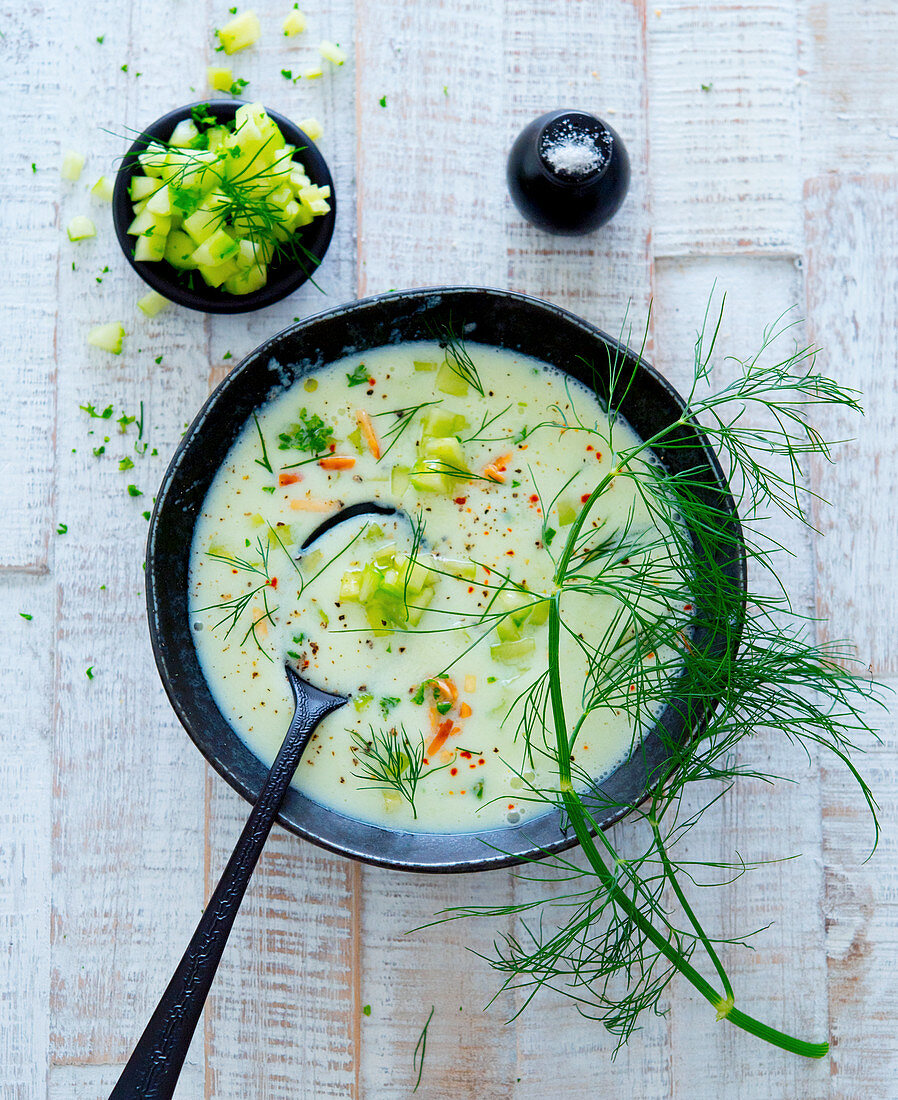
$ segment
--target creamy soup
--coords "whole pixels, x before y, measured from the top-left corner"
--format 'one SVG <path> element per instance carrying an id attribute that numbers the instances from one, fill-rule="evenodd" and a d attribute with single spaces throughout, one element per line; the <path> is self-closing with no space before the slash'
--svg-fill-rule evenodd
<path id="1" fill-rule="evenodd" d="M 547 596 L 553 594 L 555 561 L 577 513 L 618 452 L 639 441 L 619 418 L 611 431 L 605 412 L 589 390 L 560 371 L 522 355 L 471 342 L 460 360 L 434 343 L 405 343 L 352 355 L 304 377 L 268 402 L 243 428 L 207 493 L 191 550 L 191 622 L 199 659 L 219 709 L 253 753 L 270 766 L 292 717 L 293 703 L 283 664 L 291 661 L 305 678 L 328 691 L 351 696 L 348 704 L 321 721 L 293 779 L 303 793 L 346 815 L 392 828 L 431 831 L 475 830 L 524 820 L 547 812 L 535 792 L 558 787 L 550 744 L 527 698 L 547 667 Z M 601 639 L 621 610 L 613 598 L 570 592 L 561 597 L 567 630 L 560 643 L 566 710 L 572 724 L 581 712 L 588 662 L 577 637 Z M 638 714 L 610 707 L 593 710 L 577 736 L 573 754 L 580 774 L 600 780 L 624 759 L 658 707 L 656 694 Z M 658 533 L 630 479 L 617 478 L 590 514 L 586 529 Z M 346 519 L 300 549 L 325 519 L 363 501 L 396 511 Z"/>

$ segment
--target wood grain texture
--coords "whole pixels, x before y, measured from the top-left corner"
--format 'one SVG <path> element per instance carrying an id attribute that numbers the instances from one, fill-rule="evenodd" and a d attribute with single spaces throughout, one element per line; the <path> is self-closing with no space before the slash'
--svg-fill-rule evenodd
<path id="1" fill-rule="evenodd" d="M 830 172 L 891 172 L 898 166 L 898 75 L 895 71 L 893 45 L 898 34 L 898 9 L 886 0 L 858 5 L 850 0 L 800 0 L 798 25 L 801 128 L 801 155 L 804 179 Z"/>
<path id="2" fill-rule="evenodd" d="M 648 18 L 650 133 L 653 208 L 655 216 L 654 248 L 656 256 L 728 252 L 798 252 L 801 243 L 799 135 L 796 11 L 791 0 L 709 3 L 698 0 L 662 0 L 650 4 Z"/>
<path id="3" fill-rule="evenodd" d="M 560 105 L 586 109 L 605 119 L 620 133 L 632 163 L 629 195 L 613 221 L 583 238 L 555 237 L 534 228 L 519 215 L 506 194 L 504 201 L 506 268 L 502 285 L 558 303 L 617 335 L 627 316 L 641 332 L 652 289 L 650 244 L 652 223 L 648 190 L 647 101 L 644 4 L 618 0 L 602 4 L 568 3 L 563 20 L 552 0 L 539 0 L 528 5 L 506 2 L 504 24 L 503 159 L 519 131 L 534 118 Z M 500 181 L 504 172 L 504 158 L 497 171 Z"/>
<path id="4" fill-rule="evenodd" d="M 67 211 L 76 200 L 86 207 L 84 195 L 73 196 L 84 188 L 61 180 L 59 173 L 62 144 L 55 111 L 61 92 L 55 52 L 61 49 L 59 30 L 60 5 L 51 1 L 34 9 L 14 7 L 3 15 L 3 37 L 0 41 L 0 62 L 8 82 L 6 170 L 0 179 L 0 230 L 4 239 L 6 291 L 0 302 L 0 367 L 6 388 L 17 394 L 15 412 L 0 435 L 0 481 L 3 485 L 4 518 L 0 528 L 0 571 L 14 569 L 45 574 L 48 570 L 55 424 L 56 298 L 59 255 L 58 233 L 68 220 Z M 41 119 L 39 144 L 35 143 L 34 119 Z"/>
<path id="5" fill-rule="evenodd" d="M 127 1056 L 187 939 L 202 905 L 203 774 L 165 699 L 150 654 L 143 603 L 143 547 L 147 526 L 143 516 L 188 414 L 204 394 L 206 341 L 198 316 L 171 309 L 148 321 L 135 307 L 145 289 L 117 250 L 108 207 L 97 210 L 98 237 L 77 253 L 76 266 L 62 262 L 58 302 L 60 349 L 56 519 L 69 527 L 54 543 L 58 633 L 55 683 L 51 1059 L 62 1064 L 120 1062 Z M 108 88 L 96 113 L 89 114 L 74 96 L 59 105 L 62 121 L 75 144 L 92 150 L 90 172 L 109 171 L 122 150 L 125 127 L 140 127 L 170 104 L 172 71 L 196 71 L 198 51 L 189 39 L 169 34 L 180 6 L 146 2 L 96 13 L 97 20 L 72 20 L 67 50 L 59 56 L 62 81 L 68 89 L 96 84 Z M 86 346 L 85 336 L 92 323 L 121 319 L 128 333 L 120 358 Z M 116 421 L 122 411 L 134 416 L 144 401 L 145 437 L 158 454 L 137 454 L 134 425 L 123 435 Z M 99 411 L 112 402 L 115 414 L 107 420 L 90 418 L 78 407 L 91 402 Z M 170 39 L 164 62 L 156 43 Z M 131 470 L 118 469 L 124 457 L 135 463 Z M 128 496 L 129 483 L 144 495 Z"/>
<path id="6" fill-rule="evenodd" d="M 882 506 L 892 499 L 897 473 L 892 443 L 898 436 L 898 383 L 894 367 L 898 357 L 898 337 L 891 317 L 898 284 L 894 260 L 898 239 L 894 210 L 898 197 L 898 176 L 842 177 L 826 176 L 808 182 L 806 194 L 807 255 L 807 299 L 811 338 L 822 348 L 821 363 L 842 382 L 860 391 L 865 417 L 835 409 L 822 424 L 828 438 L 849 440 L 835 451 L 835 462 L 816 461 L 811 465 L 812 489 L 833 506 L 816 508 L 816 524 L 825 536 L 817 546 L 818 598 L 822 637 L 828 641 L 851 640 L 861 662 L 878 675 L 898 672 L 898 659 L 889 626 L 898 614 L 898 596 L 894 582 L 898 536 L 898 510 Z"/>
<path id="7" fill-rule="evenodd" d="M 0 616 L 7 627 L 4 650 L 4 688 L 0 695 L 0 791 L 4 792 L 0 805 L 0 1095 L 11 1100 L 27 1100 L 44 1095 L 48 1061 L 51 837 L 50 814 L 52 791 L 51 737 L 55 588 L 49 577 L 0 577 Z M 31 621 L 21 618 L 21 612 L 32 616 Z"/>

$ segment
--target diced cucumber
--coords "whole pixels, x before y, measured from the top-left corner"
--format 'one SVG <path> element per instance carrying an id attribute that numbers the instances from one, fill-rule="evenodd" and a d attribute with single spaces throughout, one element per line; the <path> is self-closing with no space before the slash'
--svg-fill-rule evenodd
<path id="1" fill-rule="evenodd" d="M 217 288 L 232 276 L 238 273 L 238 269 L 235 261 L 231 259 L 217 265 L 198 264 L 197 268 L 207 285 Z"/>
<path id="2" fill-rule="evenodd" d="M 85 156 L 72 150 L 67 150 L 63 157 L 60 173 L 63 178 L 70 181 L 76 181 L 80 178 L 85 162 Z"/>
<path id="3" fill-rule="evenodd" d="M 207 85 L 214 90 L 224 91 L 228 92 L 234 81 L 232 69 L 218 66 L 208 66 L 206 72 Z"/>
<path id="4" fill-rule="evenodd" d="M 535 642 L 533 638 L 521 638 L 523 639 L 509 641 L 491 645 L 490 650 L 491 657 L 495 660 L 506 663 L 522 661 L 530 656 L 535 650 Z"/>
<path id="5" fill-rule="evenodd" d="M 183 228 L 198 246 L 211 237 L 216 230 L 221 220 L 219 215 L 212 209 L 206 208 L 204 205 L 182 220 Z"/>
<path id="6" fill-rule="evenodd" d="M 528 622 L 532 625 L 542 625 L 547 621 L 549 613 L 551 600 L 545 599 L 538 602 L 532 609 L 529 615 Z"/>
<path id="7" fill-rule="evenodd" d="M 192 142 L 198 137 L 199 132 L 195 124 L 192 119 L 184 119 L 177 124 L 169 139 L 169 145 L 180 148 L 187 148 L 192 146 Z"/>
<path id="8" fill-rule="evenodd" d="M 307 18 L 304 12 L 294 7 L 284 19 L 282 24 L 284 36 L 291 37 L 300 34 L 306 29 L 307 23 Z"/>
<path id="9" fill-rule="evenodd" d="M 359 601 L 362 583 L 362 571 L 347 571 L 342 575 L 339 591 L 339 600 Z"/>
<path id="10" fill-rule="evenodd" d="M 96 198 L 101 201 L 111 201 L 114 191 L 114 184 L 109 178 L 104 175 L 99 177 L 91 189 L 90 193 Z"/>
<path id="11" fill-rule="evenodd" d="M 171 226 L 171 218 L 153 213 L 146 208 L 133 219 L 127 230 L 128 234 L 136 236 L 150 232 L 150 235 L 157 235 L 164 236 L 168 233 Z"/>
<path id="12" fill-rule="evenodd" d="M 154 233 L 150 235 L 138 235 L 135 245 L 134 256 L 135 261 L 158 261 L 163 260 L 167 234 Z"/>
<path id="13" fill-rule="evenodd" d="M 146 316 L 151 317 L 155 316 L 170 304 L 169 300 L 154 290 L 149 292 L 138 300 L 137 306 Z"/>
<path id="14" fill-rule="evenodd" d="M 214 232 L 201 244 L 194 251 L 192 258 L 198 267 L 206 266 L 215 267 L 235 257 L 239 250 L 239 243 L 223 229 L 219 229 Z"/>
<path id="15" fill-rule="evenodd" d="M 235 274 L 226 279 L 223 285 L 227 292 L 237 295 L 249 294 L 265 286 L 267 282 L 267 270 L 259 265 L 253 265 L 248 268 L 238 270 Z"/>
<path id="16" fill-rule="evenodd" d="M 422 426 L 422 439 L 426 437 L 447 437 L 456 435 L 469 424 L 462 414 L 438 407 L 429 409 L 425 415 Z"/>
<path id="17" fill-rule="evenodd" d="M 391 473 L 391 490 L 394 495 L 401 497 L 409 487 L 410 475 L 409 468 L 398 465 L 392 468 Z"/>
<path id="18" fill-rule="evenodd" d="M 452 480 L 440 470 L 439 464 L 420 461 L 409 471 L 409 479 L 412 485 L 420 491 L 448 494 L 452 489 Z"/>
<path id="19" fill-rule="evenodd" d="M 125 330 L 122 324 L 117 322 L 110 322 L 92 328 L 88 334 L 87 340 L 88 344 L 117 355 L 121 353 L 123 339 L 125 335 Z"/>
<path id="20" fill-rule="evenodd" d="M 453 396 L 465 396 L 468 391 L 468 382 L 454 370 L 448 361 L 444 361 L 438 371 L 435 386 L 440 391 Z"/>
<path id="21" fill-rule="evenodd" d="M 337 66 L 341 66 L 345 63 L 347 55 L 344 50 L 340 48 L 338 44 L 328 40 L 323 40 L 318 47 L 319 52 L 322 57 Z"/>
<path id="22" fill-rule="evenodd" d="M 207 150 L 217 154 L 223 147 L 231 132 L 225 127 L 220 125 L 212 127 L 206 131 L 207 146 Z M 219 71 L 228 73 L 228 83 L 227 87 L 229 88 L 232 81 L 230 70 L 219 70 Z M 226 88 L 218 90 L 228 90 Z"/>
<path id="23" fill-rule="evenodd" d="M 312 141 L 317 143 L 323 135 L 323 126 L 317 118 L 313 117 L 307 117 L 299 121 L 299 127 L 308 137 Z"/>
<path id="24" fill-rule="evenodd" d="M 476 578 L 476 563 L 469 561 L 456 561 L 449 559 L 438 559 L 438 567 L 442 570 L 455 576 L 468 581 L 474 581 Z"/>
<path id="25" fill-rule="evenodd" d="M 164 184 L 148 199 L 144 209 L 152 213 L 166 216 L 170 216 L 172 212 L 170 194 L 168 185 Z"/>
<path id="26" fill-rule="evenodd" d="M 319 64 L 314 64 L 303 69 L 300 75 L 305 79 L 317 79 L 323 77 L 323 67 Z"/>
<path id="27" fill-rule="evenodd" d="M 269 544 L 273 546 L 281 545 L 286 546 L 290 546 L 294 544 L 294 539 L 292 531 L 288 524 L 279 523 L 276 528 L 269 528 L 268 533 Z"/>
<path id="28" fill-rule="evenodd" d="M 562 499 L 558 503 L 557 507 L 558 517 L 559 526 L 567 526 L 575 521 L 577 514 L 577 509 L 570 501 Z"/>
<path id="29" fill-rule="evenodd" d="M 96 236 L 96 227 L 92 220 L 83 215 L 79 215 L 72 218 L 67 226 L 67 234 L 70 241 L 74 242 L 89 238 Z"/>
<path id="30" fill-rule="evenodd" d="M 512 616 L 508 615 L 497 623 L 496 628 L 497 637 L 503 642 L 519 640 L 522 636 L 521 628 L 514 620 Z"/>
<path id="31" fill-rule="evenodd" d="M 129 186 L 129 195 L 132 201 L 135 202 L 146 199 L 153 195 L 161 186 L 156 179 L 143 175 L 136 175 L 131 178 Z"/>
<path id="32" fill-rule="evenodd" d="M 467 461 L 461 444 L 457 437 L 452 436 L 422 440 L 422 449 L 425 460 L 432 460 L 439 464 L 439 468 L 450 477 L 458 476 L 453 472 L 458 470 L 460 475 L 468 472 Z"/>
<path id="33" fill-rule="evenodd" d="M 191 270 L 196 268 L 196 264 L 192 257 L 196 245 L 189 235 L 180 230 L 172 229 L 166 239 L 164 259 L 174 267 L 180 270 Z"/>
<path id="34" fill-rule="evenodd" d="M 437 370 L 438 364 L 434 361 L 422 361 L 414 360 L 413 363 L 414 370 L 420 372 L 428 372 Z"/>
<path id="35" fill-rule="evenodd" d="M 164 146 L 157 142 L 151 142 L 145 151 L 141 152 L 137 157 L 145 176 L 160 178 L 165 170 L 168 159 L 168 152 Z"/>
<path id="36" fill-rule="evenodd" d="M 253 44 L 259 39 L 261 32 L 260 22 L 255 12 L 251 10 L 236 16 L 221 28 L 218 32 L 218 38 L 226 54 L 230 55 Z"/>

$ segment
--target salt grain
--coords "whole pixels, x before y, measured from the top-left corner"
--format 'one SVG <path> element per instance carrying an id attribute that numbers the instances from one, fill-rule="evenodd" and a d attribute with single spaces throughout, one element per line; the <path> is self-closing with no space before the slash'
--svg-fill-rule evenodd
<path id="1" fill-rule="evenodd" d="M 541 151 L 543 157 L 552 171 L 573 176 L 584 176 L 601 168 L 604 163 L 604 155 L 592 136 L 568 126 L 559 130 L 543 143 Z"/>

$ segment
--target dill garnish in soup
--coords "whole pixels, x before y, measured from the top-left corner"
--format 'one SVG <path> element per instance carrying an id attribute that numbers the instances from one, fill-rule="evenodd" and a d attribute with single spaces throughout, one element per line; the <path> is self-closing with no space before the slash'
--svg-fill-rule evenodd
<path id="1" fill-rule="evenodd" d="M 294 703 L 282 665 L 290 660 L 308 681 L 353 699 L 318 726 L 293 781 L 305 794 L 345 814 L 388 827 L 426 831 L 457 831 L 516 823 L 547 811 L 542 792 L 558 788 L 552 719 L 546 715 L 548 662 L 561 666 L 566 712 L 575 717 L 574 784 L 583 790 L 618 766 L 660 710 L 673 654 L 648 654 L 641 680 L 610 696 L 595 687 L 634 641 L 640 623 L 689 616 L 667 522 L 656 523 L 632 477 L 614 478 L 614 457 L 640 443 L 619 417 L 612 422 L 589 389 L 545 363 L 487 345 L 394 344 L 345 358 L 301 379 L 251 417 L 212 483 L 196 527 L 191 556 L 191 616 L 198 655 L 218 707 L 251 750 L 270 766 L 292 717 Z M 608 476 L 613 479 L 580 531 L 560 599 L 564 630 L 551 654 L 546 626 L 558 556 L 593 489 Z M 304 551 L 300 546 L 326 518 L 363 501 L 397 510 L 392 515 L 360 515 L 333 526 Z M 649 470 L 647 452 L 630 466 Z M 654 584 L 633 583 L 650 574 Z"/>

